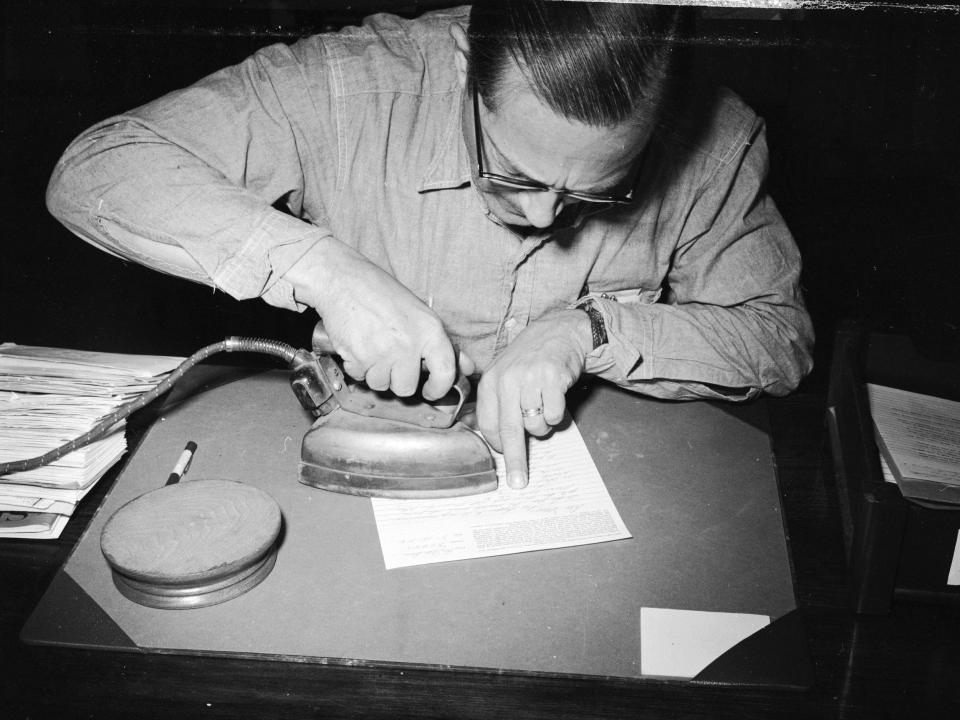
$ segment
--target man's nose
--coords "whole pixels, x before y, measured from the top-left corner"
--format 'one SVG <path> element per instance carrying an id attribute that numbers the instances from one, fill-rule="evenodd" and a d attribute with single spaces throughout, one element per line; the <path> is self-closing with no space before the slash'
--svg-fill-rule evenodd
<path id="1" fill-rule="evenodd" d="M 564 206 L 564 196 L 552 190 L 547 191 L 525 192 L 521 201 L 521 207 L 528 222 L 533 226 L 539 228 L 546 228 L 552 224 Z"/>

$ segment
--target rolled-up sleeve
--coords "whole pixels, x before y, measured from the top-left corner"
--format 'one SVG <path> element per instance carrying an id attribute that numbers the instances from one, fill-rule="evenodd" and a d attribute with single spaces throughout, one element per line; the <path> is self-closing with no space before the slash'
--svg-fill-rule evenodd
<path id="1" fill-rule="evenodd" d="M 300 59 L 290 47 L 275 44 L 241 63 L 128 113 L 97 124 L 72 142 L 57 165 L 46 192 L 49 211 L 81 238 L 113 254 L 159 270 L 216 287 L 239 299 L 260 297 L 277 306 L 302 310 L 282 277 L 327 231 L 321 202 L 305 217 L 302 203 L 306 181 L 298 154 L 306 132 L 312 136 L 312 146 L 323 152 L 324 142 L 332 143 L 331 164 L 336 164 L 336 130 L 326 111 L 315 104 L 326 94 L 306 85 Z M 324 72 L 311 73 L 311 83 L 323 83 Z M 274 204 L 286 204 L 289 213 L 275 209 Z"/>
<path id="2" fill-rule="evenodd" d="M 673 399 L 713 398 L 746 399 L 763 392 L 779 396 L 792 391 L 812 367 L 813 328 L 800 291 L 801 257 L 792 237 L 766 189 L 768 162 L 763 122 L 755 117 L 730 152 L 695 190 L 684 214 L 660 303 L 632 303 L 600 298 L 596 302 L 607 322 L 609 342 L 588 357 L 587 370 L 644 394 Z"/>

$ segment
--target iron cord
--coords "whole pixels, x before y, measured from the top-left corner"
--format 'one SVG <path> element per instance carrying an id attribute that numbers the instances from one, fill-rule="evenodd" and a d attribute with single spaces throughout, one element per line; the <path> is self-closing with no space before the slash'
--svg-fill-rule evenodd
<path id="1" fill-rule="evenodd" d="M 293 346 L 276 340 L 241 337 L 229 337 L 222 341 L 204 347 L 187 358 L 153 389 L 119 407 L 104 417 L 88 432 L 37 457 L 21 460 L 0 463 L 0 476 L 12 473 L 32 470 L 50 463 L 75 450 L 99 439 L 111 431 L 116 424 L 150 403 L 158 397 L 172 388 L 191 368 L 215 354 L 222 352 L 250 352 L 271 355 L 284 360 L 288 365 L 292 365 L 297 355 L 297 351 Z"/>

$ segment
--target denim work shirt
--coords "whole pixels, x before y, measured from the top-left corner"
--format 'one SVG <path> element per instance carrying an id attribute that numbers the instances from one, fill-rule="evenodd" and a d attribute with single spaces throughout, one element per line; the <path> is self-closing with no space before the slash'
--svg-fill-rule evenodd
<path id="1" fill-rule="evenodd" d="M 585 206 L 571 226 L 522 237 L 493 219 L 476 187 L 461 124 L 464 90 L 457 77 L 450 23 L 469 21 L 466 8 L 429 13 L 414 21 L 380 13 L 356 27 L 263 49 L 244 62 L 90 129 L 71 144 L 56 168 L 47 193 L 50 210 L 77 235 L 110 253 L 221 289 L 239 300 L 258 296 L 275 306 L 303 310 L 284 275 L 322 236 L 333 236 L 392 274 L 441 316 L 449 335 L 483 368 L 535 318 L 593 296 L 605 321 L 609 341 L 588 356 L 586 370 L 630 389 L 665 398 L 748 398 L 762 391 L 780 395 L 791 390 L 811 367 L 812 328 L 799 290 L 800 254 L 764 186 L 768 166 L 763 123 L 731 92 L 715 92 L 693 120 L 663 121 L 644 155 L 632 204 L 598 211 Z M 189 271 L 168 261 L 171 246 L 187 251 L 201 270 Z"/>

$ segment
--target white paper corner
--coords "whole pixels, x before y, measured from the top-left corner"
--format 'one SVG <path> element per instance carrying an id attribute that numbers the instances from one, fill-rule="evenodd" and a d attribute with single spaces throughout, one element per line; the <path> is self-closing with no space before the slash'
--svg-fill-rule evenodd
<path id="1" fill-rule="evenodd" d="M 647 676 L 693 678 L 712 662 L 743 640 L 769 624 L 771 619 L 767 615 L 686 610 L 643 607 L 640 614 L 641 652 L 641 674 Z"/>

